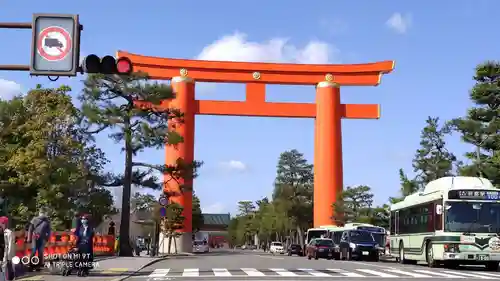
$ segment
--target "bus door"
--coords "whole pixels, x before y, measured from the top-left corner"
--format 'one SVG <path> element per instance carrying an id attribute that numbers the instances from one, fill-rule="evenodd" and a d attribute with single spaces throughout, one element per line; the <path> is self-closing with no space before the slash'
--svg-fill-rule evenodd
<path id="1" fill-rule="evenodd" d="M 398 237 L 396 236 L 399 235 L 400 230 L 399 229 L 400 225 L 399 210 L 394 212 L 394 221 L 393 219 L 394 227 L 394 233 L 389 234 L 394 237 Z M 390 249 L 397 249 L 398 247 L 397 243 L 397 239 L 390 239 Z"/>

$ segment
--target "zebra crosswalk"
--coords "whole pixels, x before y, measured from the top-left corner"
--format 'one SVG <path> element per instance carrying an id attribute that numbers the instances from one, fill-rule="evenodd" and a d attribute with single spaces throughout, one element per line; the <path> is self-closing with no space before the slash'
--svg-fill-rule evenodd
<path id="1" fill-rule="evenodd" d="M 165 268 L 167 269 L 156 269 L 147 276 L 143 276 L 151 280 L 169 277 L 265 277 L 321 277 L 325 278 L 334 277 L 343 277 L 372 278 L 376 277 L 391 278 L 441 278 L 470 279 L 479 279 L 500 280 L 500 272 L 466 271 L 438 270 L 416 269 L 403 268 L 401 269 L 383 269 L 379 268 L 375 269 L 369 269 L 363 268 L 346 270 L 344 269 L 317 269 L 299 268 L 295 269 L 275 268 L 260 269 L 252 268 L 240 268 L 236 269 L 218 268 L 204 269 L 196 268 L 174 269 Z"/>

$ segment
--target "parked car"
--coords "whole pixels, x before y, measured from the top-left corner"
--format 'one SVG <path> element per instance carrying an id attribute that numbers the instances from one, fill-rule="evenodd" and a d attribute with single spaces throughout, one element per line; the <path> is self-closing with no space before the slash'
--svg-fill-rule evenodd
<path id="1" fill-rule="evenodd" d="M 355 259 L 360 260 L 367 259 L 375 261 L 379 261 L 379 249 L 380 247 L 376 241 L 371 233 L 367 231 L 357 230 L 349 230 L 343 232 L 340 244 L 340 259 L 351 260 Z"/>
<path id="2" fill-rule="evenodd" d="M 291 256 L 295 254 L 299 256 L 303 256 L 303 250 L 301 246 L 302 245 L 296 244 L 291 244 L 288 248 L 287 250 L 288 256 Z"/>
<path id="3" fill-rule="evenodd" d="M 272 242 L 270 246 L 269 252 L 274 255 L 274 254 L 278 253 L 280 254 L 284 254 L 285 252 L 283 244 L 280 242 Z"/>
<path id="4" fill-rule="evenodd" d="M 207 242 L 208 241 L 194 241 L 193 244 L 193 253 L 207 253 L 211 250 L 209 250 L 209 246 Z"/>
<path id="5" fill-rule="evenodd" d="M 306 255 L 309 260 L 313 258 L 317 260 L 320 258 L 324 258 L 330 260 L 334 258 L 335 250 L 336 249 L 334 243 L 332 239 L 322 238 L 318 238 L 320 239 L 314 239 L 310 241 L 306 248 Z"/>

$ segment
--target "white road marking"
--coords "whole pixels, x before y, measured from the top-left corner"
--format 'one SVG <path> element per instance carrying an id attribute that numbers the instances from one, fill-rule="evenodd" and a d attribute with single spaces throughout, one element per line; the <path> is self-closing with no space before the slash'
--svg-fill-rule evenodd
<path id="1" fill-rule="evenodd" d="M 413 271 L 426 274 L 439 276 L 449 278 L 467 278 L 463 276 L 461 276 L 450 274 L 435 271 L 423 270 L 413 270 Z"/>
<path id="2" fill-rule="evenodd" d="M 279 268 L 270 268 L 270 270 L 276 272 L 278 275 L 283 276 L 291 276 L 293 277 L 298 276 L 298 275 L 292 272 L 285 270 L 287 269 Z"/>
<path id="3" fill-rule="evenodd" d="M 383 272 L 367 269 L 355 269 L 358 271 L 374 275 L 382 277 L 390 278 L 394 278 L 399 276 L 388 274 Z"/>
<path id="4" fill-rule="evenodd" d="M 326 269 L 326 270 L 333 272 L 337 274 L 340 274 L 347 277 L 364 277 L 366 276 L 353 272 L 347 272 L 341 269 Z"/>
<path id="5" fill-rule="evenodd" d="M 247 274 L 249 276 L 265 276 L 265 274 L 261 272 L 254 268 L 241 268 L 241 270 Z"/>
<path id="6" fill-rule="evenodd" d="M 400 270 L 392 269 L 390 270 L 385 270 L 393 273 L 400 274 L 414 277 L 419 278 L 428 278 L 433 276 L 418 273 L 414 273 Z"/>
<path id="7" fill-rule="evenodd" d="M 187 276 L 188 277 L 198 277 L 199 275 L 199 269 L 197 268 L 186 268 L 182 274 L 183 277 Z"/>
<path id="8" fill-rule="evenodd" d="M 152 278 L 157 277 L 163 277 L 167 276 L 170 270 L 171 269 L 155 269 L 148 277 Z"/>
<path id="9" fill-rule="evenodd" d="M 488 276 L 497 277 L 497 278 L 500 277 L 500 275 L 498 274 L 491 273 L 481 272 L 474 272 L 474 274 L 476 274 Z M 470 273 L 472 273 L 471 271 Z"/>
<path id="10" fill-rule="evenodd" d="M 360 264 L 372 267 L 374 267 L 386 269 L 392 269 L 395 267 L 385 266 L 379 265 L 375 263 L 370 263 L 366 262 L 356 261 L 356 264 Z M 341 261 L 344 262 L 350 263 L 350 261 Z M 336 262 L 338 262 L 337 260 Z"/>
<path id="11" fill-rule="evenodd" d="M 448 271 L 442 271 L 451 274 L 457 275 L 461 275 L 463 276 L 476 278 L 485 279 L 494 279 L 496 278 L 486 276 L 482 276 L 477 274 L 471 274 L 462 272 Z"/>
<path id="12" fill-rule="evenodd" d="M 305 272 L 313 276 L 320 277 L 332 277 L 331 275 L 326 273 L 317 271 L 312 269 L 299 268 L 298 270 Z"/>
<path id="13" fill-rule="evenodd" d="M 218 276 L 223 277 L 232 276 L 232 275 L 227 269 L 223 268 L 214 268 L 212 269 L 214 276 Z"/>
<path id="14" fill-rule="evenodd" d="M 283 260 L 285 258 L 283 257 L 270 256 L 258 255 L 254 255 L 257 257 L 271 259 Z"/>

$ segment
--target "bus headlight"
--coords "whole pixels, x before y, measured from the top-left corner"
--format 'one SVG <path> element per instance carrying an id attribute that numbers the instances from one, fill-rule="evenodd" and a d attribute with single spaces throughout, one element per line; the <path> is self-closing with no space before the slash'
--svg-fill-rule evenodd
<path id="1" fill-rule="evenodd" d="M 444 247 L 444 251 L 447 252 L 452 253 L 456 253 L 460 252 L 459 249 L 459 244 L 445 244 L 443 245 Z"/>
<path id="2" fill-rule="evenodd" d="M 351 242 L 352 243 L 349 243 L 350 248 L 355 249 L 356 248 L 356 244 L 355 244 Z"/>

